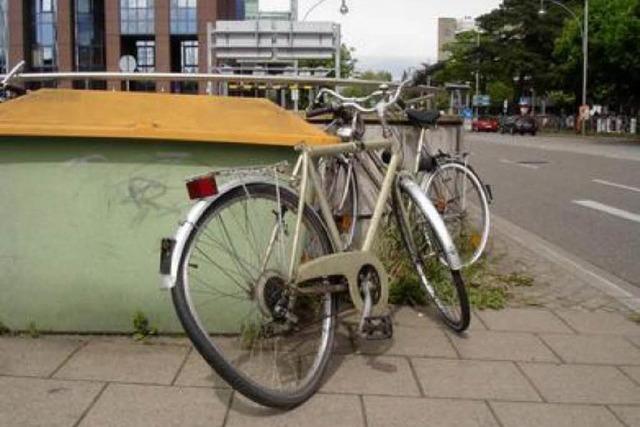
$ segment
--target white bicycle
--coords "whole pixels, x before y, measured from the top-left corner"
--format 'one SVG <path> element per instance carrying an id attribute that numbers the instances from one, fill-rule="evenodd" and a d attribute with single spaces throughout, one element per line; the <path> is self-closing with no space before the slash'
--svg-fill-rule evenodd
<path id="1" fill-rule="evenodd" d="M 455 331 L 462 332 L 469 326 L 470 311 L 457 250 L 439 213 L 408 171 L 402 171 L 400 141 L 363 142 L 355 138 L 351 142 L 319 147 L 299 146 L 300 157 L 291 175 L 285 175 L 282 165 L 219 171 L 192 179 L 187 185 L 191 198 L 198 200 L 173 238 L 162 240 L 160 267 L 164 285 L 171 290 L 176 312 L 187 334 L 200 354 L 215 371 L 237 391 L 262 405 L 290 409 L 311 397 L 320 385 L 332 352 L 340 300 L 349 299 L 359 312 L 358 332 L 363 338 L 380 339 L 392 337 L 393 329 L 388 307 L 389 280 L 383 264 L 372 251 L 384 215 L 391 204 L 409 256 L 427 296 L 433 300 L 445 323 Z M 362 243 L 356 248 L 347 248 L 324 191 L 317 165 L 319 159 L 377 151 L 386 149 L 390 154 L 369 227 Z M 367 108 L 350 99 L 314 112 L 339 114 L 349 109 L 354 115 L 376 113 L 386 128 L 385 112 L 399 100 L 402 85 L 393 93 L 379 94 L 375 107 Z M 231 181 L 217 187 L 223 177 Z M 346 128 L 340 131 L 346 136 L 350 131 Z M 446 266 L 438 260 L 446 258 Z"/>

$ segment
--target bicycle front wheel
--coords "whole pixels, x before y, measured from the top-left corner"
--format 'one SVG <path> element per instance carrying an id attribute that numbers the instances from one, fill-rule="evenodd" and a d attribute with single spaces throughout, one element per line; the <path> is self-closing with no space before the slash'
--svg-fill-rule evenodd
<path id="1" fill-rule="evenodd" d="M 424 177 L 421 186 L 441 215 L 457 248 L 463 267 L 471 265 L 479 259 L 485 250 L 488 241 L 490 230 L 490 215 L 487 194 L 480 180 L 470 167 L 461 162 L 452 160 L 439 165 L 431 174 Z"/>
<path id="2" fill-rule="evenodd" d="M 299 249 L 292 255 L 298 208 L 298 196 L 289 190 L 267 183 L 239 185 L 218 197 L 194 225 L 181 256 L 178 279 L 172 294 L 178 317 L 197 350 L 215 371 L 235 389 L 256 402 L 266 406 L 288 408 L 298 405 L 310 397 L 318 387 L 332 349 L 336 317 L 335 297 L 330 293 L 297 293 L 288 274 L 291 257 L 301 264 L 332 252 L 332 245 L 319 217 L 307 206 L 303 213 Z"/>
<path id="3" fill-rule="evenodd" d="M 467 294 L 462 276 L 459 269 L 454 268 L 439 260 L 448 258 L 445 248 L 449 251 L 455 252 L 455 247 L 447 247 L 447 241 L 451 246 L 451 238 L 442 234 L 448 233 L 441 221 L 439 227 L 436 223 L 438 214 L 433 205 L 428 211 L 426 204 L 430 203 L 418 185 L 414 183 L 413 186 L 399 185 L 394 195 L 394 207 L 401 235 L 421 283 L 428 297 L 432 300 L 447 326 L 457 332 L 462 332 L 468 328 L 470 321 L 470 308 Z"/>

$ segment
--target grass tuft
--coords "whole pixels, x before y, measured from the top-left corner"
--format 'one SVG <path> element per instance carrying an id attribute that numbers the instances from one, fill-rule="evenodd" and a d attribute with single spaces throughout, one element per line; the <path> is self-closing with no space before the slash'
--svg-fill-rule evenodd
<path id="1" fill-rule="evenodd" d="M 513 294 L 513 289 L 517 287 L 530 287 L 535 283 L 533 278 L 522 273 L 516 272 L 505 273 L 499 272 L 495 266 L 500 257 L 490 257 L 485 255 L 473 265 L 466 268 L 462 272 L 471 306 L 481 310 L 488 309 L 500 310 L 506 307 Z M 413 265 L 410 261 L 398 230 L 395 225 L 387 228 L 379 242 L 377 252 L 391 277 L 389 295 L 389 303 L 397 305 L 406 305 L 419 306 L 428 304 L 427 297 Z M 448 268 L 434 255 L 427 265 L 426 275 L 431 284 L 435 287 L 440 295 L 445 295 L 452 290 Z"/>
<path id="2" fill-rule="evenodd" d="M 143 341 L 150 336 L 157 335 L 157 328 L 149 326 L 151 325 L 146 315 L 142 311 L 138 311 L 134 314 L 133 321 L 133 338 L 137 341 Z"/>

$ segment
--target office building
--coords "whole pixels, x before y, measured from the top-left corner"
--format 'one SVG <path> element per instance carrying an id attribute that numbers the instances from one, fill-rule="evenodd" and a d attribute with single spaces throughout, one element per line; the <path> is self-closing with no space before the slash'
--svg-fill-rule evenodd
<path id="1" fill-rule="evenodd" d="M 136 72 L 207 72 L 207 23 L 216 21 L 241 19 L 244 14 L 244 0 L 0 0 L 0 74 L 22 60 L 26 61 L 26 71 L 38 72 L 93 71 L 121 71 L 121 57 L 132 56 L 135 60 Z M 196 83 L 165 82 L 149 83 L 132 82 L 131 90 L 151 90 L 181 92 L 193 92 L 199 90 Z M 57 86 L 68 87 L 88 87 L 118 89 L 122 88 L 122 82 L 77 82 L 61 81 Z M 33 83 L 34 87 L 52 84 L 51 82 Z"/>
<path id="2" fill-rule="evenodd" d="M 438 19 L 438 51 L 437 58 L 438 62 L 445 61 L 450 57 L 450 53 L 446 51 L 447 45 L 455 41 L 456 35 L 461 32 L 472 31 L 476 29 L 476 24 L 474 19 L 470 17 L 466 17 L 462 19 L 442 17 Z"/>
<path id="3" fill-rule="evenodd" d="M 260 8 L 260 0 L 244 0 L 244 19 L 249 20 L 256 20 L 260 19 L 271 20 L 279 20 L 296 21 L 298 18 L 298 0 L 290 0 L 288 10 L 276 11 L 265 11 Z"/>

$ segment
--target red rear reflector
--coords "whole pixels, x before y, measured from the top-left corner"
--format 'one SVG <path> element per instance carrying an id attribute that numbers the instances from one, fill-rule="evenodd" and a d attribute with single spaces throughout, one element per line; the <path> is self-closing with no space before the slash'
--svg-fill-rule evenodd
<path id="1" fill-rule="evenodd" d="M 204 198 L 216 195 L 218 191 L 217 186 L 214 175 L 210 175 L 195 178 L 187 182 L 186 186 L 191 200 Z"/>

